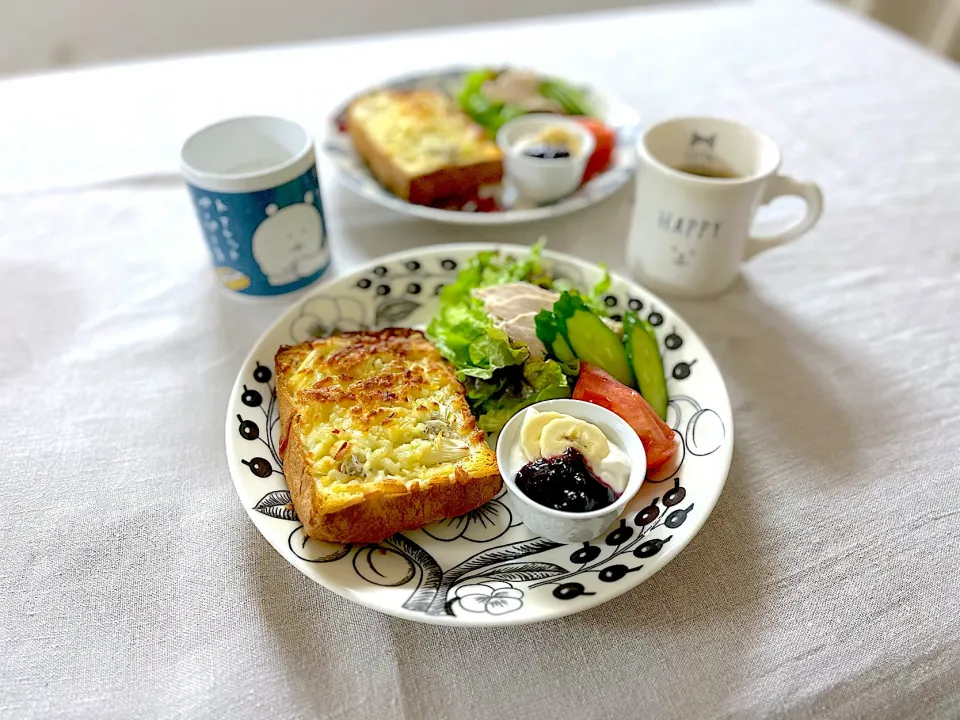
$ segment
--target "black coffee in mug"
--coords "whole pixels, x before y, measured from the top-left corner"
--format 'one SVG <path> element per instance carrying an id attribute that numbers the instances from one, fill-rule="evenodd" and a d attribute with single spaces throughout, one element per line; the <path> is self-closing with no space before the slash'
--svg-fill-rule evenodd
<path id="1" fill-rule="evenodd" d="M 728 168 L 704 165 L 689 164 L 687 165 L 680 165 L 673 168 L 681 172 L 702 177 L 724 179 L 735 179 L 740 176 Z"/>

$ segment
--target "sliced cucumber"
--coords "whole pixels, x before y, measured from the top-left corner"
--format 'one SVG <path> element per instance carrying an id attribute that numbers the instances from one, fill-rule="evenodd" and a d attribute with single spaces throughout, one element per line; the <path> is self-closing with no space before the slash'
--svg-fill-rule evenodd
<path id="1" fill-rule="evenodd" d="M 666 420 L 668 398 L 665 374 L 656 336 L 652 326 L 646 321 L 639 318 L 636 313 L 631 311 L 626 313 L 623 319 L 624 343 L 631 367 L 637 380 L 639 391 L 643 397 L 662 420 Z"/>
<path id="2" fill-rule="evenodd" d="M 552 346 L 553 353 L 562 364 L 569 365 L 578 364 L 579 360 L 577 356 L 570 347 L 562 335 L 558 334 Z"/>
<path id="3" fill-rule="evenodd" d="M 540 93 L 545 97 L 558 102 L 566 114 L 588 116 L 593 114 L 586 96 L 582 90 L 562 81 L 556 80 L 545 80 L 540 87 Z"/>
<path id="4" fill-rule="evenodd" d="M 588 308 L 579 296 L 563 291 L 560 298 L 554 305 L 554 317 L 558 328 L 572 350 L 579 359 L 596 366 L 610 374 L 620 382 L 628 386 L 633 386 L 633 376 L 626 352 L 617 334 L 606 325 L 601 318 Z"/>

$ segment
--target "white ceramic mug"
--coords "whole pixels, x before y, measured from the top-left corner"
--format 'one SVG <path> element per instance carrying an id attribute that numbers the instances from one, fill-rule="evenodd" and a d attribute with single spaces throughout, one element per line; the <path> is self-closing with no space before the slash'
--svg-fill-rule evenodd
<path id="1" fill-rule="evenodd" d="M 812 228 L 822 214 L 823 196 L 817 185 L 777 174 L 781 160 L 780 150 L 771 138 L 734 121 L 705 117 L 670 119 L 651 128 L 643 136 L 639 150 L 641 161 L 632 226 L 627 249 L 628 265 L 644 284 L 659 292 L 689 298 L 712 296 L 726 289 L 735 279 L 744 260 L 764 250 L 797 238 Z M 758 207 L 786 194 L 804 198 L 808 210 L 800 222 L 776 235 L 755 238 L 750 232 Z M 679 168 L 693 169 L 716 176 L 703 176 Z"/>

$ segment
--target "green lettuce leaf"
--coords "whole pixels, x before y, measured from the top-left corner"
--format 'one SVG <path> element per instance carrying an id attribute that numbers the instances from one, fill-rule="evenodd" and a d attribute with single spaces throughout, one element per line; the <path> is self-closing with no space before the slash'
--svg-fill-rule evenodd
<path id="1" fill-rule="evenodd" d="M 491 69 L 483 69 L 470 72 L 464 78 L 463 84 L 457 98 L 460 108 L 476 122 L 485 128 L 490 136 L 494 136 L 501 126 L 507 122 L 527 113 L 522 107 L 514 104 L 491 100 L 483 94 L 482 87 L 485 82 L 496 77 L 499 73 Z"/>
<path id="2" fill-rule="evenodd" d="M 509 373 L 505 372 L 500 372 L 496 377 L 488 379 L 482 379 L 470 377 L 465 378 L 463 384 L 466 390 L 468 402 L 474 406 L 479 406 L 491 398 L 504 390 L 509 380 Z"/>
<path id="3" fill-rule="evenodd" d="M 543 96 L 558 102 L 566 114 L 578 116 L 591 116 L 595 113 L 584 91 L 562 80 L 556 79 L 545 80 L 541 85 L 540 91 Z"/>
<path id="4" fill-rule="evenodd" d="M 522 364 L 530 355 L 525 347 L 511 344 L 506 333 L 494 327 L 491 319 L 484 310 L 482 302 L 471 295 L 473 289 L 512 282 L 525 281 L 545 274 L 541 259 L 542 242 L 538 242 L 526 257 L 518 259 L 492 251 L 478 253 L 458 274 L 457 280 L 442 289 L 439 300 L 439 311 L 427 327 L 427 334 L 444 357 L 456 366 L 461 381 L 467 377 L 490 379 L 498 369 Z"/>
<path id="5" fill-rule="evenodd" d="M 612 282 L 609 271 L 605 264 L 599 264 L 604 273 L 603 277 L 597 282 L 589 293 L 584 293 L 575 288 L 570 281 L 565 278 L 559 278 L 553 281 L 551 289 L 557 292 L 569 292 L 580 297 L 588 308 L 602 317 L 607 317 L 609 313 L 604 301 L 604 297 L 609 291 Z"/>
<path id="6" fill-rule="evenodd" d="M 499 431 L 513 415 L 529 405 L 546 400 L 570 397 L 572 392 L 569 382 L 560 365 L 557 361 L 531 358 L 523 366 L 521 376 L 508 386 L 508 391 L 498 396 L 489 398 L 479 405 L 481 412 L 478 421 L 478 426 L 487 433 L 494 433 Z"/>
<path id="7" fill-rule="evenodd" d="M 526 346 L 511 343 L 506 333 L 494 327 L 481 302 L 470 293 L 474 289 L 525 280 L 552 289 L 554 281 L 541 260 L 542 240 L 523 257 L 517 258 L 490 251 L 479 253 L 462 268 L 456 280 L 441 290 L 438 311 L 427 327 L 427 334 L 443 356 L 455 366 L 459 379 L 464 385 L 471 408 L 478 417 L 478 425 L 488 433 L 497 432 L 517 412 L 527 406 L 543 400 L 571 397 L 571 387 L 562 365 L 555 360 L 531 358 Z"/>
<path id="8" fill-rule="evenodd" d="M 494 327 L 493 322 L 483 308 L 482 302 L 471 295 L 473 289 L 510 282 L 525 280 L 534 273 L 543 272 L 540 262 L 540 248 L 535 246 L 533 252 L 521 260 L 503 256 L 493 251 L 479 253 L 460 272 L 456 281 L 444 287 L 441 291 L 438 312 L 427 327 L 427 334 L 444 357 L 455 365 L 461 382 L 467 377 L 490 380 L 497 371 L 503 368 L 522 364 L 530 355 L 525 347 L 512 345 L 506 333 Z"/>

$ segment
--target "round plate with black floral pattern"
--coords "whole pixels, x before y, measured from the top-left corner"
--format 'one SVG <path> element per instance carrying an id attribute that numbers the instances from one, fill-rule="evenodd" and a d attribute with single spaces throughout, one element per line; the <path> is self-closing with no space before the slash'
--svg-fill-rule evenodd
<path id="1" fill-rule="evenodd" d="M 349 100 L 334 111 L 328 123 L 322 147 L 337 167 L 337 176 L 342 183 L 362 197 L 380 205 L 405 214 L 448 223 L 489 225 L 526 222 L 554 217 L 585 208 L 610 196 L 633 176 L 637 165 L 636 145 L 640 132 L 639 114 L 622 100 L 588 86 L 584 91 L 597 116 L 614 130 L 616 143 L 610 165 L 570 195 L 555 202 L 539 206 L 525 202 L 509 185 L 489 188 L 497 199 L 495 210 L 485 211 L 474 201 L 456 209 L 416 205 L 397 197 L 384 188 L 374 177 L 356 151 L 345 127 L 344 118 Z M 467 72 L 476 69 L 460 67 L 424 72 L 393 79 L 359 93 L 357 98 L 379 89 L 407 90 L 416 89 L 437 90 L 452 97 L 457 95 Z"/>
<path id="2" fill-rule="evenodd" d="M 519 256 L 530 251 L 527 247 L 466 244 L 418 249 L 386 257 L 364 268 L 324 284 L 290 308 L 259 340 L 243 365 L 229 401 L 226 422 L 226 448 L 231 473 L 242 504 L 261 533 L 286 560 L 316 582 L 350 600 L 397 617 L 434 624 L 480 626 L 521 624 L 556 618 L 599 605 L 642 583 L 682 550 L 705 522 L 723 489 L 732 456 L 733 430 L 730 404 L 721 374 L 705 346 L 684 320 L 652 293 L 616 275 L 605 301 L 613 318 L 627 308 L 636 310 L 656 328 L 668 377 L 669 404 L 668 423 L 676 430 L 683 459 L 676 471 L 665 477 L 648 478 L 634 500 L 604 534 L 589 543 L 563 545 L 535 536 L 519 521 L 505 492 L 469 514 L 436 522 L 418 531 L 399 533 L 375 545 L 336 545 L 307 538 L 290 501 L 279 453 L 279 424 L 273 363 L 277 347 L 334 332 L 399 326 L 424 327 L 436 310 L 439 288 L 455 279 L 459 268 L 480 250 L 496 249 Z M 603 273 L 596 265 L 547 250 L 543 255 L 556 277 L 566 277 L 578 287 L 591 288 Z"/>

